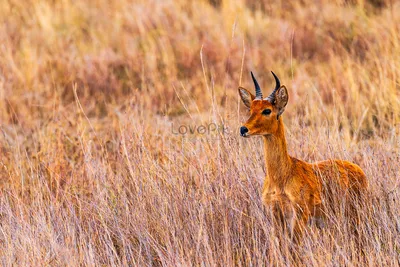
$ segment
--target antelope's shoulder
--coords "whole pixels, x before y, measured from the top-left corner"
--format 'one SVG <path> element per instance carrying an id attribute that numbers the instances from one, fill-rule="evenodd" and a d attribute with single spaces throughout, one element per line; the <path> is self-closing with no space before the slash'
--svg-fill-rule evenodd
<path id="1" fill-rule="evenodd" d="M 314 198 L 319 199 L 321 188 L 321 184 L 318 178 L 313 171 L 312 164 L 306 162 L 292 157 L 292 176 L 289 180 L 285 188 L 285 192 L 288 197 L 293 201 L 297 202 L 302 201 L 309 201 Z"/>
<path id="2" fill-rule="evenodd" d="M 300 184 L 309 185 L 313 187 L 319 183 L 318 179 L 315 174 L 313 167 L 313 165 L 307 162 L 291 157 L 292 165 L 292 169 L 291 178 L 289 184 L 293 184 L 298 186 Z"/>

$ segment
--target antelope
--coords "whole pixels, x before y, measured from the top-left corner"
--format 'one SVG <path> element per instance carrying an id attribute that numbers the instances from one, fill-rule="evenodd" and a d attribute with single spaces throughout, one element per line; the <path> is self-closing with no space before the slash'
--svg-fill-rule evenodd
<path id="1" fill-rule="evenodd" d="M 282 115 L 288 102 L 288 89 L 283 85 L 281 86 L 279 78 L 271 71 L 276 83 L 275 88 L 268 97 L 263 98 L 260 86 L 251 71 L 251 75 L 255 88 L 255 96 L 248 90 L 242 87 L 237 88 L 244 105 L 250 110 L 250 116 L 247 121 L 240 129 L 241 137 L 259 136 L 263 137 L 266 168 L 267 172 L 262 189 L 262 201 L 265 206 L 271 208 L 275 221 L 281 224 L 292 239 L 299 240 L 305 227 L 310 221 L 314 221 L 319 229 L 324 227 L 324 212 L 328 199 L 323 198 L 326 190 L 324 180 L 328 179 L 335 184 L 340 191 L 359 194 L 368 188 L 366 176 L 358 165 L 344 160 L 330 159 L 313 163 L 309 163 L 293 157 L 288 154 L 284 125 Z"/>

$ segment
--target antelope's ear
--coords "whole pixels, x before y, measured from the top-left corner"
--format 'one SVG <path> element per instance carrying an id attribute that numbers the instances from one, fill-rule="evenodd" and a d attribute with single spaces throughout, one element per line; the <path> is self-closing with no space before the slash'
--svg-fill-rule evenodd
<path id="1" fill-rule="evenodd" d="M 239 87 L 238 90 L 240 96 L 243 102 L 247 108 L 250 108 L 251 104 L 251 103 L 255 98 L 256 97 L 252 94 L 246 89 L 242 87 Z"/>
<path id="2" fill-rule="evenodd" d="M 278 110 L 277 120 L 278 118 L 279 120 L 279 116 L 283 113 L 288 102 L 288 92 L 286 87 L 285 86 L 281 86 L 276 93 L 275 98 L 275 106 Z"/>

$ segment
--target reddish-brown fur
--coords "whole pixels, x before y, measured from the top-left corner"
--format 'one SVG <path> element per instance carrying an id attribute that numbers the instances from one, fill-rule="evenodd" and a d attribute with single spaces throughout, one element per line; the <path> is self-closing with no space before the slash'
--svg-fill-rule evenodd
<path id="1" fill-rule="evenodd" d="M 328 184 L 336 185 L 337 191 L 345 193 L 344 195 L 354 192 L 356 195 L 367 188 L 366 176 L 359 166 L 350 162 L 341 160 L 327 160 L 314 163 L 308 163 L 290 156 L 287 149 L 284 126 L 282 118 L 278 113 L 282 113 L 288 100 L 287 89 L 282 85 L 278 90 L 273 104 L 264 99 L 257 99 L 247 90 L 240 86 L 239 93 L 245 105 L 250 108 L 250 117 L 244 125 L 248 130 L 246 136 L 258 135 L 262 136 L 264 143 L 265 160 L 267 172 L 262 191 L 262 200 L 265 205 L 272 207 L 276 219 L 296 238 L 301 236 L 302 230 L 308 221 L 313 218 L 321 225 L 324 211 L 322 197 L 329 194 Z M 272 110 L 269 116 L 261 113 L 266 109 Z M 324 203 L 329 205 L 329 200 L 325 199 Z"/>

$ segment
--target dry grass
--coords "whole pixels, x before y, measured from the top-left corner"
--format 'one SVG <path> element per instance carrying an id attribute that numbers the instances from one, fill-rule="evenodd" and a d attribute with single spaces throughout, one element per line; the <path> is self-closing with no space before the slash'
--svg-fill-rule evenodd
<path id="1" fill-rule="evenodd" d="M 0 259 L 1 265 L 62 266 L 96 265 L 233 266 L 287 265 L 295 262 L 309 266 L 329 265 L 399 266 L 400 240 L 400 189 L 400 3 L 396 1 L 303 1 L 299 2 L 281 1 L 192 1 L 177 0 L 155 1 L 61 1 L 5 0 L 0 7 Z M 372 197 L 359 207 L 363 223 L 359 226 L 364 254 L 357 246 L 347 218 L 342 215 L 341 200 L 336 198 L 337 208 L 324 231 L 309 228 L 301 247 L 296 249 L 271 226 L 269 213 L 260 202 L 261 183 L 265 173 L 260 139 L 240 139 L 238 129 L 247 114 L 239 101 L 236 88 L 239 84 L 251 88 L 249 70 L 255 71 L 266 95 L 273 83 L 269 70 L 274 70 L 289 89 L 290 99 L 284 116 L 290 153 L 294 156 L 310 161 L 334 157 L 353 161 L 361 165 L 368 177 Z M 191 127 L 211 124 L 224 125 L 226 131 L 203 134 L 174 134 L 182 124 Z"/>

